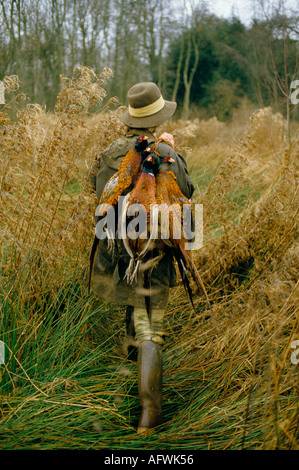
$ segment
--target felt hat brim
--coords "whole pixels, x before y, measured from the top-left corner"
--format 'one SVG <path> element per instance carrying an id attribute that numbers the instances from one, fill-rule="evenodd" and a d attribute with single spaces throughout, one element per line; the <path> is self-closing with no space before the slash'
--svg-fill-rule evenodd
<path id="1" fill-rule="evenodd" d="M 131 116 L 128 109 L 119 117 L 120 121 L 127 125 L 128 127 L 137 128 L 144 128 L 155 127 L 170 119 L 175 112 L 177 107 L 177 103 L 164 100 L 165 104 L 161 110 L 149 116 L 139 117 L 135 117 Z"/>

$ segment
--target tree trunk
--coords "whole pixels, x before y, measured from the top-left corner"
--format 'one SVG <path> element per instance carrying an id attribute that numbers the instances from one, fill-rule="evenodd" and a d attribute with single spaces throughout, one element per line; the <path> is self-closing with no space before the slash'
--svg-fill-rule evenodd
<path id="1" fill-rule="evenodd" d="M 186 120 L 189 118 L 189 111 L 191 87 L 193 82 L 194 75 L 196 71 L 198 65 L 199 59 L 199 49 L 196 40 L 195 32 L 190 30 L 187 37 L 188 42 L 187 43 L 187 53 L 185 61 L 184 69 L 183 78 L 185 89 L 183 108 L 183 119 Z M 195 59 L 194 57 L 194 63 L 188 78 L 188 73 L 191 56 L 192 48 L 192 44 L 194 48 Z"/>
<path id="2" fill-rule="evenodd" d="M 176 78 L 174 87 L 172 95 L 172 101 L 176 101 L 177 94 L 179 85 L 180 83 L 181 71 L 183 59 L 184 51 L 184 34 L 181 35 L 181 40 L 179 57 L 177 66 L 176 71 Z"/>

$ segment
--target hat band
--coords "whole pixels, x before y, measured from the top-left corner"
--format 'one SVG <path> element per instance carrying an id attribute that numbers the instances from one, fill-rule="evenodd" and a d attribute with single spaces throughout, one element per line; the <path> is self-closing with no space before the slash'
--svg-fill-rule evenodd
<path id="1" fill-rule="evenodd" d="M 156 101 L 144 107 L 138 108 L 134 108 L 130 106 L 129 107 L 129 112 L 130 116 L 135 117 L 143 117 L 150 116 L 156 113 L 161 110 L 164 106 L 165 102 L 162 96 L 160 96 L 160 98 Z"/>

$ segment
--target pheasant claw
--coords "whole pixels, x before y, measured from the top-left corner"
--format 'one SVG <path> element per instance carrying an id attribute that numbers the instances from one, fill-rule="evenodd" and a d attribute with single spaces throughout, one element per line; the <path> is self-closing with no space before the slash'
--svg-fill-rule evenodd
<path id="1" fill-rule="evenodd" d="M 131 276 L 130 281 L 131 285 L 133 283 L 134 279 L 137 281 L 137 275 L 140 262 L 140 260 L 137 260 L 137 262 L 134 270 Z"/>
<path id="2" fill-rule="evenodd" d="M 130 282 L 132 269 L 134 264 L 134 260 L 135 259 L 131 258 L 127 269 L 126 268 L 125 274 L 123 279 L 125 280 L 126 279 L 129 284 Z"/>

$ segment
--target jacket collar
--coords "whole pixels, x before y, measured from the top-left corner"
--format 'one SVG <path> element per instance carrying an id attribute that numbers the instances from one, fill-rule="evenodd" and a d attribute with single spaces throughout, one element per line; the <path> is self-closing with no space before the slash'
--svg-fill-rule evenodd
<path id="1" fill-rule="evenodd" d="M 101 157 L 106 165 L 112 169 L 118 169 L 121 160 L 127 153 L 132 147 L 136 138 L 141 136 L 145 134 L 148 138 L 149 143 L 153 143 L 155 140 L 155 136 L 146 129 L 129 129 L 129 131 L 122 137 L 111 144 L 101 153 Z"/>
<path id="2" fill-rule="evenodd" d="M 148 129 L 134 128 L 130 128 L 125 135 L 126 136 L 131 137 L 136 136 L 136 137 L 140 136 L 145 135 L 149 138 L 149 141 L 155 141 L 155 137 Z"/>

